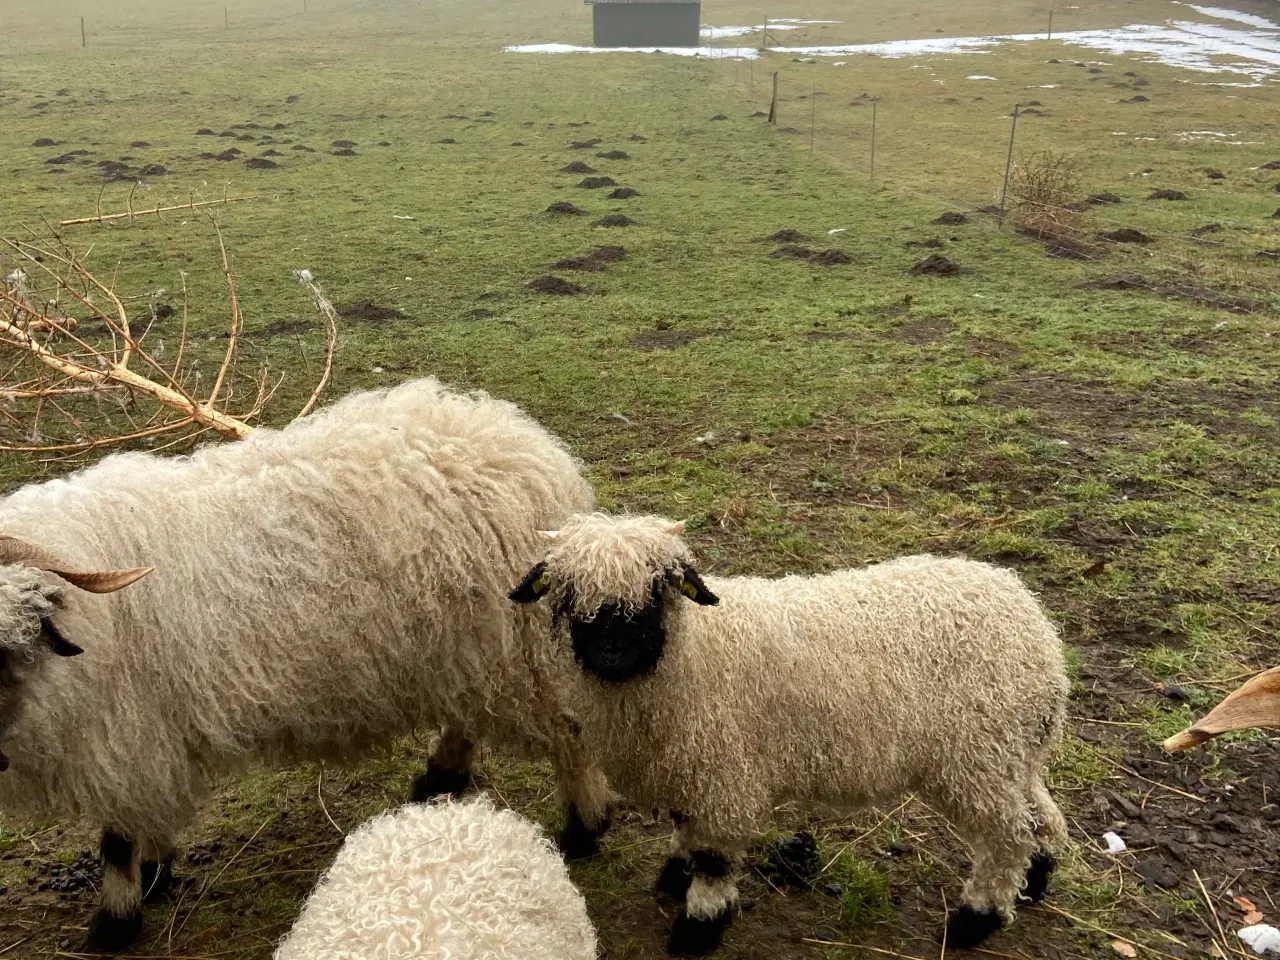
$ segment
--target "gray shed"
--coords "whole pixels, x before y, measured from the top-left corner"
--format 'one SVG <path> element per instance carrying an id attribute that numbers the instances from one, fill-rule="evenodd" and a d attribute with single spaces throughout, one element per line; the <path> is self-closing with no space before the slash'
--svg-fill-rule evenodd
<path id="1" fill-rule="evenodd" d="M 696 47 L 700 45 L 700 0 L 584 0 L 593 8 L 594 47 Z"/>

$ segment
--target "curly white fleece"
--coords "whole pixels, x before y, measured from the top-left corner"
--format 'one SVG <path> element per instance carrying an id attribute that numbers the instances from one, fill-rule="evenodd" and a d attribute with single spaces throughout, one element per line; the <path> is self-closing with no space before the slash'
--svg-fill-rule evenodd
<path id="1" fill-rule="evenodd" d="M 508 810 L 495 810 L 487 799 L 468 802 L 407 806 L 371 820 L 349 836 L 334 863 L 307 902 L 299 919 L 275 953 L 275 960 L 590 960 L 596 956 L 596 940 L 582 896 L 570 881 L 563 860 L 535 825 Z"/>

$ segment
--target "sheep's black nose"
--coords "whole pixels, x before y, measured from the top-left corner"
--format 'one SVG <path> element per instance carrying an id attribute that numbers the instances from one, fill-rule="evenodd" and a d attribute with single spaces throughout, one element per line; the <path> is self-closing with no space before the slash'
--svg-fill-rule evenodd
<path id="1" fill-rule="evenodd" d="M 0 753 L 0 772 L 3 772 L 7 770 L 9 766 L 9 759 L 2 753 Z"/>

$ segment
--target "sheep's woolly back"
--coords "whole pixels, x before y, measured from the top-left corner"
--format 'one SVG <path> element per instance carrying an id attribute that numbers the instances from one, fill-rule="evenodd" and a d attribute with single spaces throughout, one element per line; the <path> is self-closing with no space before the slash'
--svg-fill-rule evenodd
<path id="1" fill-rule="evenodd" d="M 675 532 L 673 521 L 651 516 L 613 516 L 597 513 L 573 516 L 559 531 L 545 558 L 555 593 L 563 593 L 563 588 L 571 579 L 575 607 L 580 614 L 592 615 L 604 601 L 618 601 L 627 611 L 634 612 L 649 602 L 653 583 L 673 570 L 680 571 L 690 560 L 690 551 Z"/>
<path id="2" fill-rule="evenodd" d="M 535 825 L 508 810 L 496 811 L 486 799 L 469 802 L 407 806 L 373 819 L 347 838 L 335 861 L 306 904 L 301 916 L 275 954 L 275 960 L 592 960 L 596 955 L 596 940 L 582 896 L 570 881 L 563 860 Z"/>
<path id="3" fill-rule="evenodd" d="M 118 593 L 100 596 L 69 589 L 56 625 L 84 654 L 49 662 L 29 681 L 23 711 L 0 745 L 13 764 L 0 779 L 0 810 L 42 816 L 87 816 L 139 840 L 165 840 L 193 816 L 211 781 L 259 760 L 283 762 L 354 754 L 425 725 L 449 723 L 471 736 L 544 752 L 550 735 L 535 667 L 546 651 L 547 612 L 513 606 L 505 595 L 537 559 L 543 546 L 536 530 L 556 527 L 573 512 L 592 510 L 594 496 L 566 447 L 513 405 L 480 394 L 461 395 L 427 378 L 386 390 L 356 394 L 281 430 L 259 429 L 247 440 L 206 447 L 185 458 L 122 452 L 68 478 L 27 486 L 0 500 L 0 532 L 39 546 L 80 570 L 154 567 L 154 574 Z"/>

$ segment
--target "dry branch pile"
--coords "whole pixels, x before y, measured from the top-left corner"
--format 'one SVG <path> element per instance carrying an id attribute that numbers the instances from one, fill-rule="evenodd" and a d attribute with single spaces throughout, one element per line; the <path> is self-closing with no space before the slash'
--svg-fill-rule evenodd
<path id="1" fill-rule="evenodd" d="M 181 275 L 182 297 L 180 327 L 168 322 L 178 311 L 160 301 L 164 291 L 128 298 L 97 276 L 61 238 L 39 244 L 0 237 L 0 447 L 0 451 L 73 457 L 104 447 L 122 444 L 160 449 L 182 445 L 206 435 L 239 440 L 253 431 L 252 423 L 262 417 L 285 378 L 261 364 L 250 372 L 239 360 L 243 321 L 227 251 L 214 223 L 229 303 L 224 345 L 210 358 L 207 346 L 189 334 L 189 301 L 185 274 Z M 336 312 L 307 270 L 296 276 L 307 287 L 326 327 L 325 359 L 299 417 L 311 410 L 329 380 L 336 343 Z M 145 302 L 141 319 L 131 318 L 125 303 Z M 156 331 L 167 326 L 167 340 Z"/>

